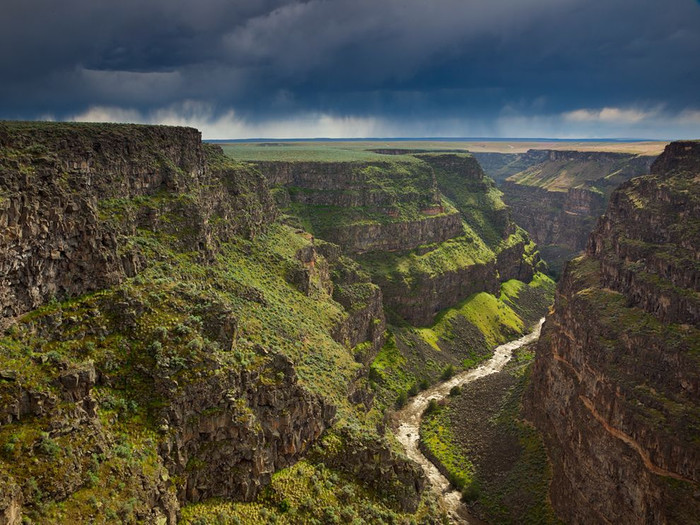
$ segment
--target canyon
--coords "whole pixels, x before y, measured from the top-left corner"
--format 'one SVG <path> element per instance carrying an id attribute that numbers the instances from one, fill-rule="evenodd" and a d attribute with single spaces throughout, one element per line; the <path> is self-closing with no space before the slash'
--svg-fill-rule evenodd
<path id="1" fill-rule="evenodd" d="M 412 384 L 436 382 L 447 365 L 461 369 L 488 358 L 491 347 L 525 331 L 532 317 L 540 315 L 551 297 L 551 284 L 541 273 L 535 245 L 510 219 L 492 184 L 469 155 L 426 155 L 405 161 L 264 163 L 235 161 L 218 146 L 203 143 L 196 129 L 158 126 L 44 123 L 0 123 L 0 246 L 2 334 L 0 338 L 0 470 L 2 474 L 1 523 L 85 521 L 103 515 L 107 521 L 165 523 L 225 520 L 295 522 L 295 516 L 324 520 L 340 515 L 371 521 L 440 518 L 443 510 L 427 487 L 422 470 L 394 447 L 385 419 Z M 410 345 L 418 351 L 417 360 L 385 368 L 386 359 Z M 449 177 L 460 179 L 471 189 L 447 199 Z M 494 313 L 484 321 L 473 305 L 485 301 Z M 324 496 L 313 506 L 307 502 L 311 494 Z M 426 353 L 440 356 L 425 366 Z M 514 290 L 525 287 L 522 301 Z M 445 320 L 434 325 L 439 310 Z M 464 348 L 463 336 L 475 343 Z"/>
<path id="2" fill-rule="evenodd" d="M 700 142 L 674 142 L 651 166 L 651 157 L 634 154 L 547 150 L 505 155 L 387 144 L 340 149 L 294 149 L 295 145 L 219 145 L 203 143 L 197 129 L 165 126 L 0 122 L 0 524 L 104 520 L 125 523 L 440 523 L 457 507 L 488 522 L 689 523 L 698 515 L 698 323 L 700 319 L 698 253 Z M 517 339 L 533 330 L 546 313 L 540 341 L 519 349 L 503 371 L 479 378 L 504 366 Z M 449 494 L 447 506 L 430 488 L 436 468 Z M 501 451 L 471 440 L 469 432 L 503 446 Z M 402 417 L 414 426 L 395 434 Z M 474 411 L 489 402 L 483 422 Z M 485 474 L 493 458 L 500 470 Z M 556 287 L 545 271 L 562 277 Z"/>
<path id="3" fill-rule="evenodd" d="M 527 231 L 538 245 L 544 258 L 548 263 L 552 274 L 559 277 L 566 261 L 582 253 L 599 216 L 604 212 L 612 190 L 630 178 L 647 174 L 655 156 L 626 153 L 598 151 L 539 150 L 532 149 L 520 154 L 488 153 L 476 153 L 475 157 L 482 165 L 488 175 L 498 182 L 504 200 L 512 210 L 513 220 Z"/>

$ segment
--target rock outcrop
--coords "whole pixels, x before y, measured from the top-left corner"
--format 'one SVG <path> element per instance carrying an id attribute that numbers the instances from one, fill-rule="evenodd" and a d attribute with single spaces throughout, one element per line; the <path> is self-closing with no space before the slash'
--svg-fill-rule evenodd
<path id="1" fill-rule="evenodd" d="M 0 525 L 19 525 L 22 521 L 21 511 L 23 500 L 21 489 L 12 479 L 3 479 L 0 483 Z"/>
<path id="2" fill-rule="evenodd" d="M 416 203 L 422 208 L 440 204 L 435 178 L 431 172 L 418 164 L 401 163 L 399 170 L 396 164 L 388 162 L 315 162 L 259 161 L 253 163 L 265 176 L 271 186 L 282 186 L 289 189 L 294 202 L 313 205 L 352 207 L 390 207 L 398 203 Z M 390 177 L 384 176 L 387 172 L 391 173 Z"/>
<path id="3" fill-rule="evenodd" d="M 279 354 L 272 357 L 267 366 L 257 370 L 229 371 L 220 369 L 187 386 L 175 396 L 165 393 L 172 399 L 161 417 L 167 426 L 168 439 L 161 445 L 159 451 L 171 475 L 185 477 L 177 496 L 180 501 L 195 502 L 214 497 L 250 502 L 269 481 L 272 473 L 297 461 L 329 426 L 335 414 L 335 407 L 312 395 L 297 384 L 295 371 L 289 359 Z M 172 385 L 164 384 L 159 389 L 173 389 Z"/>
<path id="4" fill-rule="evenodd" d="M 316 241 L 318 249 L 330 265 L 333 285 L 332 295 L 334 300 L 343 306 L 348 314 L 334 330 L 334 338 L 351 348 L 356 348 L 364 343 L 367 347 L 354 357 L 365 365 L 372 361 L 383 344 L 386 324 L 383 308 L 383 297 L 381 289 L 369 279 L 369 275 L 360 268 L 355 261 L 343 255 L 337 245 L 321 241 Z"/>
<path id="5" fill-rule="evenodd" d="M 352 253 L 362 253 L 372 251 L 397 251 L 410 250 L 422 245 L 443 242 L 463 234 L 462 219 L 458 213 L 450 213 L 435 217 L 428 216 L 419 219 L 383 224 L 351 225 L 336 227 L 331 226 L 324 231 L 326 238 L 345 247 Z"/>
<path id="6" fill-rule="evenodd" d="M 700 215 L 700 142 L 673 142 L 653 165 L 651 175 L 630 180 L 613 193 L 608 209 L 591 236 L 586 255 L 569 263 L 559 284 L 553 313 L 546 319 L 525 404 L 530 415 L 544 435 L 554 473 L 549 495 L 556 511 L 566 523 L 692 523 L 700 513 L 700 447 L 696 439 L 700 430 L 700 364 L 698 360 L 700 287 L 698 219 Z"/>
<path id="7" fill-rule="evenodd" d="M 625 294 L 631 304 L 646 310 L 665 323 L 684 323 L 696 325 L 700 324 L 700 303 L 697 296 L 700 285 L 698 234 L 697 226 L 700 215 L 700 200 L 698 196 L 697 177 L 700 172 L 700 144 L 693 142 L 672 144 L 652 167 L 652 176 L 635 179 L 613 194 L 610 205 L 610 212 L 603 217 L 589 240 L 588 254 L 601 262 L 602 281 L 604 285 Z"/>
<path id="8" fill-rule="evenodd" d="M 386 441 L 374 439 L 366 436 L 358 436 L 341 428 L 338 434 L 321 441 L 319 450 L 325 463 L 366 481 L 374 492 L 387 498 L 394 503 L 394 508 L 401 512 L 416 512 L 420 500 L 420 496 L 425 486 L 426 480 L 420 467 L 405 456 L 397 454 Z"/>
<path id="9" fill-rule="evenodd" d="M 375 277 L 385 294 L 387 305 L 402 317 L 417 326 L 429 325 L 439 311 L 457 304 L 462 300 L 473 294 L 484 291 L 491 294 L 497 294 L 500 286 L 494 261 L 486 263 L 466 265 L 460 268 L 442 272 L 437 275 L 424 274 L 416 276 L 415 280 L 409 281 L 402 279 L 397 279 L 391 275 L 387 278 Z"/>
<path id="10" fill-rule="evenodd" d="M 27 385 L 27 378 L 20 375 L 9 384 L 0 385 L 3 402 L 0 424 L 0 433 L 14 432 L 4 446 L 4 460 L 11 460 L 12 466 L 0 465 L 4 480 L 0 500 L 0 523 L 11 524 L 22 522 L 24 505 L 35 505 L 41 500 L 64 500 L 84 486 L 90 477 L 98 475 L 100 464 L 94 459 L 97 455 L 108 456 L 117 444 L 115 437 L 104 429 L 97 412 L 98 402 L 95 396 L 97 375 L 93 362 L 74 368 L 62 362 L 55 362 L 53 369 L 53 379 L 48 378 L 51 388 Z M 139 501 L 129 510 L 132 517 L 147 522 L 176 523 L 179 504 L 173 492 L 166 471 L 161 464 L 152 465 L 153 473 L 148 474 L 132 463 L 122 475 L 141 490 Z M 28 444 L 17 437 L 19 433 L 37 425 L 48 430 Z"/>

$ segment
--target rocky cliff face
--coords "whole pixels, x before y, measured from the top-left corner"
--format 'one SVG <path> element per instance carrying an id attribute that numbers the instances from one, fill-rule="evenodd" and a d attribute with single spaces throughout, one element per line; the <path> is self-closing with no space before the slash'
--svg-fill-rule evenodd
<path id="1" fill-rule="evenodd" d="M 147 262 L 135 247 L 126 245 L 125 238 L 139 228 L 183 233 L 183 244 L 199 248 L 203 254 L 213 255 L 216 243 L 239 234 L 253 234 L 275 218 L 276 212 L 263 179 L 253 171 L 205 164 L 205 152 L 199 132 L 195 129 L 139 126 L 73 126 L 20 124 L 0 124 L 0 273 L 0 312 L 6 319 L 39 306 L 52 298 L 58 299 L 108 287 L 136 274 Z M 162 196 L 146 210 L 122 205 L 135 198 Z M 202 198 L 196 201 L 190 196 L 202 191 Z"/>
<path id="2" fill-rule="evenodd" d="M 378 281 L 387 295 L 387 304 L 403 318 L 418 326 L 429 325 L 439 311 L 455 305 L 465 298 L 482 291 L 495 295 L 499 289 L 499 284 L 494 263 L 490 263 L 470 265 L 444 272 L 437 276 L 424 275 L 413 281 L 391 279 L 383 280 L 380 277 Z"/>
<path id="3" fill-rule="evenodd" d="M 543 432 L 555 474 L 550 490 L 552 504 L 561 518 L 570 523 L 692 523 L 700 513 L 700 447 L 697 441 L 700 425 L 699 297 L 698 242 L 700 142 L 678 142 L 670 145 L 652 168 L 652 175 L 632 180 L 613 193 L 609 207 L 591 237 L 586 255 L 569 263 L 558 288 L 554 310 L 545 323 L 526 400 L 527 408 L 537 427 Z"/>
<path id="4" fill-rule="evenodd" d="M 340 245 L 346 253 L 352 254 L 365 267 L 382 290 L 385 303 L 394 311 L 412 323 L 429 324 L 437 311 L 454 305 L 471 294 L 482 291 L 497 292 L 500 282 L 513 278 L 531 280 L 538 259 L 526 257 L 525 252 L 531 249 L 524 233 L 515 227 L 498 191 L 471 156 L 453 153 L 417 153 L 413 151 L 393 150 L 387 153 L 401 155 L 397 161 L 320 163 L 306 162 L 258 162 L 271 184 L 277 186 L 279 201 L 288 213 L 297 216 L 315 235 Z"/>
<path id="5" fill-rule="evenodd" d="M 501 185 L 512 212 L 514 220 L 529 233 L 541 248 L 542 257 L 549 263 L 551 270 L 556 274 L 560 273 L 564 263 L 585 250 L 589 234 L 595 225 L 597 218 L 604 212 L 606 201 L 605 195 L 597 191 L 583 188 L 570 189 L 565 192 L 551 192 L 542 188 L 506 181 Z"/>
<path id="6" fill-rule="evenodd" d="M 455 210 L 446 210 L 441 199 L 433 171 L 426 164 L 408 161 L 396 163 L 368 162 L 261 162 L 254 163 L 277 189 L 278 202 L 291 213 L 301 217 L 314 233 L 323 239 L 338 244 L 349 254 L 380 250 L 385 251 L 409 250 L 420 245 L 444 241 L 462 233 L 461 219 Z"/>
<path id="7" fill-rule="evenodd" d="M 555 274 L 559 274 L 565 261 L 584 251 L 589 236 L 597 219 L 604 211 L 612 189 L 630 178 L 648 173 L 653 157 L 616 153 L 542 150 L 534 150 L 516 157 L 508 163 L 500 159 L 482 158 L 497 176 L 502 175 L 500 187 L 504 194 L 504 199 L 512 211 L 513 220 L 527 231 L 539 245 L 543 256 Z"/>
<path id="8" fill-rule="evenodd" d="M 438 188 L 457 208 L 462 214 L 464 219 L 488 244 L 493 245 L 515 232 L 514 224 L 509 211 L 501 199 L 501 194 L 496 188 L 492 180 L 487 177 L 475 158 L 469 155 L 459 154 L 441 153 L 437 154 L 422 154 L 417 156 L 435 169 Z"/>
<path id="9" fill-rule="evenodd" d="M 268 365 L 256 370 L 229 372 L 222 369 L 189 385 L 175 395 L 162 417 L 168 427 L 168 439 L 161 444 L 159 451 L 170 474 L 184 477 L 186 481 L 180 486 L 178 496 L 179 501 L 195 502 L 214 497 L 247 501 L 251 501 L 268 482 L 273 473 L 297 461 L 330 425 L 336 408 L 327 404 L 298 385 L 291 361 L 279 354 L 272 357 Z M 173 385 L 162 385 L 174 391 Z"/>
<path id="10" fill-rule="evenodd" d="M 372 251 L 397 251 L 410 250 L 422 245 L 443 242 L 463 234 L 462 219 L 458 213 L 452 213 L 434 217 L 427 216 L 416 220 L 411 220 L 381 224 L 369 224 L 365 225 L 357 224 L 327 228 L 323 233 L 325 237 L 345 247 L 350 253 L 362 253 Z"/>
<path id="11" fill-rule="evenodd" d="M 700 321 L 700 309 L 696 292 L 700 287 L 700 275 L 697 264 L 699 258 L 697 228 L 700 215 L 700 201 L 697 197 L 697 175 L 700 171 L 700 146 L 696 142 L 673 143 L 652 167 L 652 176 L 633 180 L 612 196 L 609 212 L 604 216 L 591 236 L 587 254 L 601 261 L 601 271 L 604 285 L 624 293 L 632 305 L 641 307 L 666 323 L 685 323 L 697 325 Z"/>
<path id="12" fill-rule="evenodd" d="M 288 162 L 258 161 L 253 164 L 264 174 L 271 186 L 282 186 L 290 188 L 293 200 L 304 204 L 348 207 L 363 206 L 390 207 L 398 203 L 416 202 L 422 208 L 440 205 L 434 174 L 415 163 L 401 163 L 398 170 L 396 163 L 382 162 Z M 392 174 L 388 180 L 384 175 L 388 171 Z M 395 191 L 385 191 L 390 188 Z"/>
<path id="13" fill-rule="evenodd" d="M 298 385 L 295 370 L 288 358 L 259 349 L 258 364 L 247 368 L 233 367 L 214 354 L 201 364 L 195 377 L 179 381 L 166 372 L 140 368 L 135 374 L 150 387 L 150 398 L 154 404 L 150 416 L 159 426 L 160 439 L 147 465 L 129 464 L 130 473 L 143 491 L 134 512 L 135 519 L 153 522 L 160 517 L 174 524 L 180 504 L 215 497 L 251 501 L 269 481 L 272 473 L 298 460 L 330 425 L 336 408 Z M 50 428 L 43 440 L 66 446 L 66 457 L 52 458 L 62 464 L 63 474 L 53 479 L 42 476 L 42 441 L 32 450 L 13 450 L 11 457 L 20 452 L 36 459 L 26 471 L 21 461 L 4 475 L 25 485 L 29 475 L 38 480 L 44 499 L 67 499 L 80 489 L 92 475 L 104 475 L 116 446 L 128 446 L 111 427 L 100 420 L 110 408 L 103 393 L 106 388 L 118 388 L 125 379 L 118 373 L 110 373 L 99 360 L 98 369 L 93 362 L 77 367 L 62 363 L 45 378 L 53 388 L 29 387 L 24 373 L 18 373 L 4 381 L 0 432 L 38 424 Z M 56 323 L 68 324 L 77 322 L 71 311 L 71 319 L 61 319 L 62 314 L 40 317 L 26 328 L 36 339 L 54 337 Z M 92 318 L 98 323 L 83 325 L 85 331 L 114 330 L 113 326 L 98 326 L 106 321 L 96 310 L 111 308 L 108 301 L 92 304 Z M 19 516 L 22 503 L 37 504 L 36 495 L 19 493 L 15 501 L 5 502 L 4 513 Z M 146 307 L 133 297 L 123 300 L 126 312 L 110 321 L 115 324 L 128 323 L 129 311 Z M 103 464 L 95 464 L 91 454 L 104 454 Z M 6 523 L 16 523 L 8 516 Z"/>
<path id="14" fill-rule="evenodd" d="M 148 126 L 0 123 L 0 287 L 0 455 L 0 523 L 18 523 L 23 517 L 42 522 L 89 521 L 99 515 L 121 522 L 176 523 L 180 506 L 217 497 L 233 501 L 252 501 L 269 482 L 272 474 L 305 456 L 333 422 L 337 407 L 352 415 L 354 403 L 371 406 L 372 396 L 359 384 L 369 362 L 383 342 L 384 322 L 381 292 L 333 246 L 315 242 L 310 234 L 274 221 L 279 216 L 264 178 L 254 168 L 229 161 L 218 147 L 202 145 L 197 130 Z M 412 490 L 408 508 L 417 508 L 421 490 Z M 388 445 L 374 434 L 374 449 L 388 451 Z M 413 472 L 412 485 L 422 489 L 420 473 Z"/>
<path id="15" fill-rule="evenodd" d="M 505 180 L 512 175 L 521 172 L 534 165 L 546 161 L 549 156 L 549 150 L 537 150 L 531 149 L 524 153 L 515 154 L 509 153 L 481 152 L 476 152 L 472 153 L 487 175 L 500 185 Z"/>

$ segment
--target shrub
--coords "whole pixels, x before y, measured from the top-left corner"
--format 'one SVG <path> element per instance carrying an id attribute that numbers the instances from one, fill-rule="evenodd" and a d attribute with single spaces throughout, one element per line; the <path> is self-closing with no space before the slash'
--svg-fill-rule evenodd
<path id="1" fill-rule="evenodd" d="M 167 328 L 163 326 L 160 326 L 155 329 L 154 333 L 155 337 L 163 341 L 167 338 L 168 332 Z"/>
<path id="2" fill-rule="evenodd" d="M 114 452 L 117 456 L 125 459 L 131 456 L 131 450 L 128 444 L 120 444 L 116 446 L 115 445 Z"/>
<path id="3" fill-rule="evenodd" d="M 353 499 L 354 495 L 354 489 L 349 485 L 342 486 L 343 487 L 338 495 L 338 499 L 343 502 L 347 503 Z"/>
<path id="4" fill-rule="evenodd" d="M 439 405 L 436 399 L 430 399 L 428 404 L 424 412 L 424 416 L 427 416 L 432 414 L 438 411 L 439 407 Z"/>
<path id="5" fill-rule="evenodd" d="M 190 340 L 186 347 L 191 351 L 195 351 L 193 352 L 200 351 L 203 347 L 203 343 L 201 339 L 197 338 Z"/>
<path id="6" fill-rule="evenodd" d="M 451 473 L 449 476 L 449 480 L 451 484 L 455 489 L 459 490 L 463 490 L 467 484 L 468 478 L 465 473 Z"/>
<path id="7" fill-rule="evenodd" d="M 398 396 L 395 403 L 396 408 L 401 408 L 406 405 L 407 400 L 407 396 L 406 392 L 400 392 Z"/>
<path id="8" fill-rule="evenodd" d="M 419 384 L 419 389 L 422 391 L 427 389 L 430 385 L 429 380 L 425 378 L 421 380 Z"/>
<path id="9" fill-rule="evenodd" d="M 443 371 L 441 375 L 441 379 L 443 380 L 447 380 L 453 377 L 455 373 L 454 365 L 450 364 Z"/>
<path id="10" fill-rule="evenodd" d="M 38 447 L 40 452 L 46 455 L 52 456 L 56 456 L 60 451 L 60 446 L 52 439 L 46 435 L 41 438 L 41 440 Z"/>
<path id="11" fill-rule="evenodd" d="M 162 352 L 162 345 L 159 341 L 155 341 L 148 346 L 148 351 L 151 355 L 156 356 Z"/>
<path id="12" fill-rule="evenodd" d="M 418 386 L 415 384 L 411 386 L 408 391 L 408 396 L 412 397 L 418 394 Z"/>
<path id="13" fill-rule="evenodd" d="M 453 386 L 450 390 L 449 394 L 452 398 L 453 397 L 461 395 L 461 388 L 458 386 Z"/>
<path id="14" fill-rule="evenodd" d="M 96 487 L 99 483 L 99 477 L 97 473 L 89 471 L 87 474 L 86 485 L 89 487 Z"/>
<path id="15" fill-rule="evenodd" d="M 477 481 L 473 481 L 465 486 L 462 492 L 462 499 L 465 503 L 469 503 L 477 500 L 480 494 L 480 488 Z"/>

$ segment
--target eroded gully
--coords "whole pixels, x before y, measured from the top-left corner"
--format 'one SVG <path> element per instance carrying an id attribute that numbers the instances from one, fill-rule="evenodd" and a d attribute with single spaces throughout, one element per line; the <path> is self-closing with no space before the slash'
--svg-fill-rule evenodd
<path id="1" fill-rule="evenodd" d="M 453 490 L 447 478 L 443 476 L 435 465 L 423 455 L 419 448 L 419 429 L 423 413 L 432 399 L 439 400 L 447 396 L 453 387 L 463 385 L 485 376 L 501 371 L 507 362 L 511 359 L 514 350 L 538 340 L 544 317 L 538 323 L 532 332 L 516 340 L 504 344 L 496 348 L 492 357 L 477 368 L 465 371 L 418 394 L 410 400 L 404 408 L 396 413 L 394 433 L 403 446 L 408 456 L 421 465 L 432 487 L 453 523 L 473 525 L 478 525 L 482 522 L 470 515 L 466 506 L 461 501 L 461 492 Z"/>

